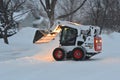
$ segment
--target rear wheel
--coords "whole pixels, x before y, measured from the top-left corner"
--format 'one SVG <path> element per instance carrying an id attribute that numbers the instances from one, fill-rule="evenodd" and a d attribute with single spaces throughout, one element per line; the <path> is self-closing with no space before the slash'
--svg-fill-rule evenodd
<path id="1" fill-rule="evenodd" d="M 72 55 L 73 59 L 78 61 L 79 60 L 84 60 L 85 58 L 85 52 L 80 48 L 77 48 L 73 49 Z"/>
<path id="2" fill-rule="evenodd" d="M 56 48 L 53 52 L 53 56 L 56 61 L 60 61 L 64 60 L 65 56 L 65 54 L 64 50 L 60 48 Z"/>

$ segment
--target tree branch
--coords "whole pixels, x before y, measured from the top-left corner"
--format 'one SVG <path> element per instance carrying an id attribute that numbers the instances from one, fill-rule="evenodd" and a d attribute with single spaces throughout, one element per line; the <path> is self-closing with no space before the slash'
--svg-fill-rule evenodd
<path id="1" fill-rule="evenodd" d="M 47 12 L 47 10 L 43 2 L 41 1 L 43 0 L 39 0 L 45 11 Z"/>
<path id="2" fill-rule="evenodd" d="M 8 0 L 6 4 L 5 9 L 7 10 L 11 1 L 12 0 Z"/>
<path id="3" fill-rule="evenodd" d="M 57 0 L 52 0 L 51 5 L 51 9 L 53 9 L 54 10 Z"/>
<path id="4" fill-rule="evenodd" d="M 73 14 L 79 10 L 85 3 L 87 0 L 84 0 L 80 6 L 73 11 L 67 14 L 59 16 L 57 19 L 64 18 L 69 16 Z"/>
<path id="5" fill-rule="evenodd" d="M 16 19 L 14 20 L 18 19 L 19 17 L 31 11 L 29 10 L 27 11 L 26 11 L 20 14 L 13 17 L 14 18 Z M 17 17 L 18 17 L 18 18 L 17 18 Z"/>
<path id="6" fill-rule="evenodd" d="M 17 1 L 16 3 L 14 7 L 13 6 L 13 11 L 15 11 L 24 3 L 25 3 L 26 0 L 25 0 L 22 2 L 17 4 Z"/>
<path id="7" fill-rule="evenodd" d="M 50 2 L 50 0 L 45 0 L 47 12 L 51 7 Z"/>

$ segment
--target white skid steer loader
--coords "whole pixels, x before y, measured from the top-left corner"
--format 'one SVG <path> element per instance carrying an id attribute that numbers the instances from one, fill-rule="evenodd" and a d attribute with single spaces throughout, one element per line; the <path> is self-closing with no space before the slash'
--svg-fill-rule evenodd
<path id="1" fill-rule="evenodd" d="M 100 53 L 102 50 L 102 39 L 99 33 L 100 32 L 100 28 L 96 26 L 87 26 L 79 24 L 66 21 L 56 21 L 52 28 L 53 28 L 55 29 L 51 31 L 53 32 L 48 33 L 42 30 L 37 30 L 34 38 L 33 43 L 39 44 L 48 42 L 52 40 L 56 37 L 59 32 L 60 34 L 60 46 L 54 49 L 53 53 L 53 57 L 56 61 L 60 61 L 68 59 L 81 60 L 89 59 L 90 58 L 96 54 Z"/>

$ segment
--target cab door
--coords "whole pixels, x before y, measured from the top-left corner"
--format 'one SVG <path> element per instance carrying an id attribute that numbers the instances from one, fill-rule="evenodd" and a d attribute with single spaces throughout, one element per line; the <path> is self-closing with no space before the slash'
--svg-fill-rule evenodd
<path id="1" fill-rule="evenodd" d="M 62 30 L 60 38 L 60 44 L 63 46 L 71 46 L 75 45 L 77 36 L 77 29 L 72 28 L 65 26 L 62 28 Z"/>

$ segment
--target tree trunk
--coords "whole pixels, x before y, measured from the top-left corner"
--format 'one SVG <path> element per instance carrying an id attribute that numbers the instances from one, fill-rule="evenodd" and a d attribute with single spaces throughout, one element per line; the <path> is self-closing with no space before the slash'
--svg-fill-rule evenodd
<path id="1" fill-rule="evenodd" d="M 5 35 L 4 37 L 3 40 L 4 38 L 4 43 L 9 44 L 8 39 Z"/>
<path id="2" fill-rule="evenodd" d="M 4 43 L 9 44 L 8 38 L 7 35 L 7 31 L 6 29 L 3 33 L 0 29 L 1 33 L 1 35 L 4 41 Z"/>
<path id="3" fill-rule="evenodd" d="M 9 44 L 7 34 L 7 30 L 5 30 L 3 35 L 4 43 Z"/>
<path id="4" fill-rule="evenodd" d="M 50 28 L 52 27 L 54 23 L 54 18 L 55 20 L 54 15 L 54 10 L 51 10 L 48 14 L 49 19 L 50 23 L 49 29 Z"/>
<path id="5" fill-rule="evenodd" d="M 54 22 L 54 18 L 51 18 L 49 19 L 50 23 L 50 28 L 53 26 Z"/>

